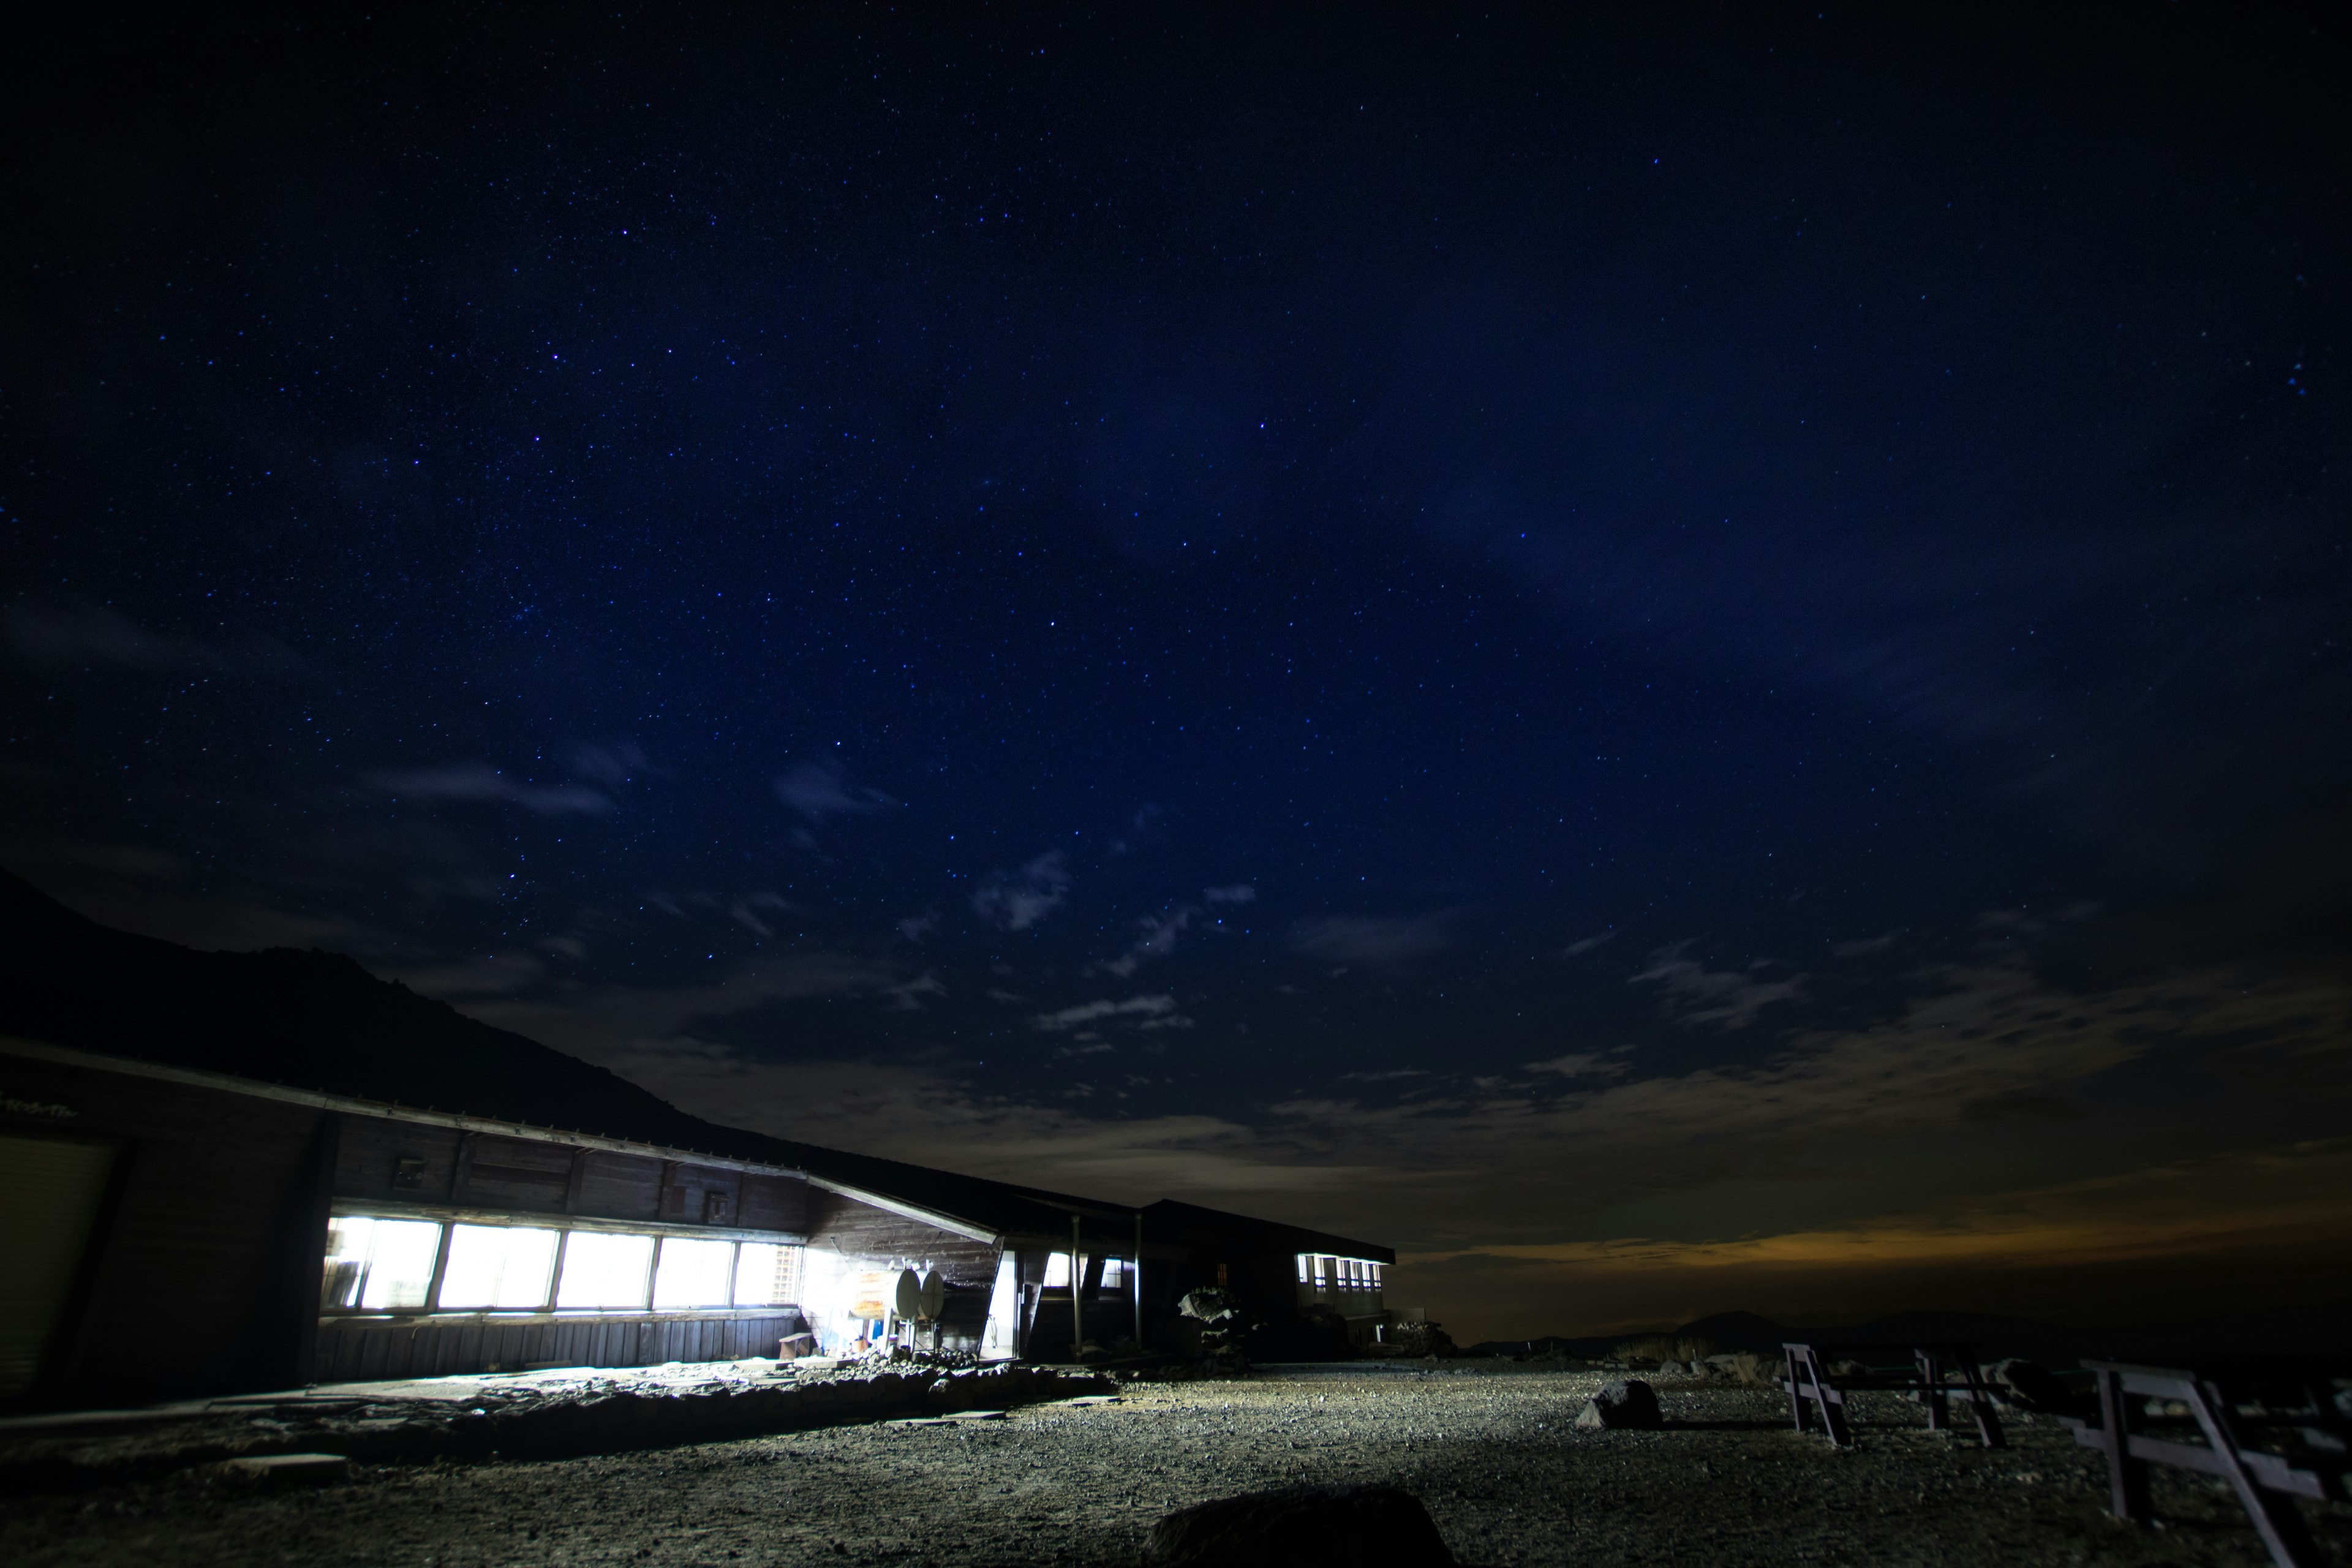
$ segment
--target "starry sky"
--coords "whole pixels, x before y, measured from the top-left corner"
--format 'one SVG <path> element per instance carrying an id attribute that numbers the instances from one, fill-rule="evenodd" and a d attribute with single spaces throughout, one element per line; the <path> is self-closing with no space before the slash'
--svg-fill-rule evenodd
<path id="1" fill-rule="evenodd" d="M 1833 1316 L 1944 1303 L 2089 1320 L 2352 1295 L 2352 936 L 2342 16 L 2177 4 L 2058 30 L 2032 13 L 1893 24 L 1808 8 L 1670 12 L 953 7 L 187 20 L 167 34 L 92 25 L 12 61 L 0 263 L 0 861 L 95 918 L 209 948 L 316 945 L 641 1081 L 697 1113 L 782 1134 L 1128 1200 L 1181 1195 L 1396 1245 L 1396 1288 L 1467 1338 L 1601 1330 L 1732 1309 Z"/>

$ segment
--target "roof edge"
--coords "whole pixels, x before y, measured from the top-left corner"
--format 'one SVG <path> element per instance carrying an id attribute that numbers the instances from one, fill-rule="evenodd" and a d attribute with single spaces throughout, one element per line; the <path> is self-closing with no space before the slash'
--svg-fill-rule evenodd
<path id="1" fill-rule="evenodd" d="M 184 1068 L 0 1034 L 0 1055 L 13 1056 L 359 1115 L 635 1155 L 691 1162 L 706 1167 L 813 1180 L 800 1166 L 751 1161 L 704 1152 L 384 1102 L 251 1079 L 207 1069 Z"/>

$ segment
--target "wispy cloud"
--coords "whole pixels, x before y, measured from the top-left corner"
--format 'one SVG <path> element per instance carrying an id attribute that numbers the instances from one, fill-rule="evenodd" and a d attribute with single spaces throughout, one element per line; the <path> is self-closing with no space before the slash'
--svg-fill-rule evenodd
<path id="1" fill-rule="evenodd" d="M 1573 942 L 1563 950 L 1562 958 L 1573 958 L 1599 948 L 1612 940 L 1618 933 L 1613 928 Z"/>
<path id="2" fill-rule="evenodd" d="M 1204 889 L 1202 895 L 1209 905 L 1241 905 L 1254 902 L 1258 895 L 1254 884 L 1235 883 Z"/>
<path id="3" fill-rule="evenodd" d="M 594 780 L 609 788 L 617 790 L 633 782 L 650 766 L 649 761 L 643 750 L 633 742 L 622 742 L 610 746 L 584 745 L 575 748 L 571 756 L 572 768 L 576 773 Z"/>
<path id="4" fill-rule="evenodd" d="M 772 782 L 777 799 L 816 826 L 836 816 L 873 815 L 899 806 L 901 803 L 878 789 L 855 784 L 845 767 L 828 756 L 800 763 Z"/>
<path id="5" fill-rule="evenodd" d="M 1053 911 L 1063 901 L 1070 883 L 1063 853 L 1054 850 L 1034 859 L 1015 872 L 997 872 L 987 879 L 971 899 L 973 908 L 982 917 L 1001 929 L 1018 931 L 1031 928 Z"/>
<path id="6" fill-rule="evenodd" d="M 732 900 L 728 910 L 730 918 L 764 939 L 773 939 L 775 931 L 760 914 L 761 910 L 782 913 L 793 912 L 798 907 L 780 895 L 771 891 L 761 891 Z"/>
<path id="7" fill-rule="evenodd" d="M 949 989 L 934 972 L 927 972 L 914 979 L 881 987 L 881 994 L 890 998 L 888 1010 L 898 1012 L 917 1012 L 924 1010 L 920 997 L 928 995 L 946 995 Z"/>
<path id="8" fill-rule="evenodd" d="M 22 601 L 0 611 L 0 630 L 17 655 L 29 663 L 54 668 L 95 664 L 149 670 L 252 670 L 289 677 L 305 674 L 308 666 L 293 649 L 267 636 L 247 635 L 233 644 L 149 631 L 110 607 L 90 605 L 64 607 Z"/>
<path id="9" fill-rule="evenodd" d="M 1831 949 L 1832 956 L 1841 959 L 1866 956 L 1890 951 L 1895 944 L 1895 937 L 1890 933 L 1870 938 L 1844 941 L 1833 943 Z"/>
<path id="10" fill-rule="evenodd" d="M 1663 993 L 1662 1010 L 1671 1020 L 1686 1025 L 1717 1025 L 1733 1030 L 1748 1027 L 1766 1005 L 1801 998 L 1804 974 L 1780 981 L 1765 981 L 1751 971 L 1712 971 L 1683 953 L 1693 943 L 1685 940 L 1654 952 L 1651 967 L 1629 976 L 1629 984 L 1657 984 Z"/>
<path id="11" fill-rule="evenodd" d="M 1297 951 L 1320 959 L 1376 964 L 1400 963 L 1433 955 L 1453 945 L 1448 914 L 1407 918 L 1332 916 L 1302 921 L 1293 928 L 1290 944 Z"/>
<path id="12" fill-rule="evenodd" d="M 1523 1064 L 1524 1070 L 1556 1075 L 1567 1079 L 1622 1076 L 1628 1069 L 1628 1064 L 1622 1059 L 1612 1059 L 1612 1054 L 1597 1052 L 1579 1052 Z"/>
<path id="13" fill-rule="evenodd" d="M 831 995 L 882 995 L 908 984 L 904 971 L 835 953 L 806 952 L 761 958 L 736 967 L 721 979 L 688 986 L 573 985 L 535 999 L 467 1006 L 468 1013 L 593 1060 L 604 1061 L 617 1052 L 659 1053 L 697 1048 L 692 1030 L 706 1021 L 740 1016 L 773 1003 Z"/>
<path id="14" fill-rule="evenodd" d="M 1190 1027 L 1191 1022 L 1177 1012 L 1177 1001 L 1171 994 L 1135 996 L 1122 1001 L 1104 999 L 1068 1007 L 1032 1018 L 1033 1026 L 1044 1032 L 1066 1032 L 1114 1020 L 1146 1027 Z"/>
<path id="15" fill-rule="evenodd" d="M 1095 970 L 1122 978 L 1131 976 L 1145 961 L 1166 957 L 1174 951 L 1179 936 L 1189 927 L 1198 909 L 1186 905 L 1139 921 L 1142 934 L 1120 957 L 1094 965 Z"/>
<path id="16" fill-rule="evenodd" d="M 520 780 L 483 762 L 467 762 L 421 769 L 369 771 L 360 775 L 366 784 L 394 797 L 408 800 L 451 800 L 513 804 L 538 815 L 607 815 L 618 809 L 609 795 L 582 784 L 540 785 Z"/>

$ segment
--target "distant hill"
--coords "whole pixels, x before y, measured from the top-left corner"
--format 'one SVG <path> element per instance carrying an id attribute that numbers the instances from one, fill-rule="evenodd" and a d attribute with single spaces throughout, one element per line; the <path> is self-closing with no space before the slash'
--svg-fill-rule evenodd
<path id="1" fill-rule="evenodd" d="M 1675 1328 L 1638 1333 L 1485 1342 L 1465 1350 L 1465 1355 L 1602 1359 L 1627 1341 L 1654 1337 L 1709 1340 L 1720 1352 L 1749 1351 L 1777 1356 L 1785 1342 L 1860 1346 L 1942 1342 L 1972 1343 L 1985 1361 L 2018 1355 L 2055 1367 L 2067 1367 L 2083 1359 L 2137 1360 L 2160 1363 L 2170 1358 L 2202 1355 L 2309 1353 L 2352 1344 L 2352 1300 L 2307 1307 L 2280 1308 L 2116 1329 L 2053 1324 L 2021 1317 L 1965 1312 L 1910 1311 L 1886 1316 L 1858 1326 L 1812 1327 L 1780 1323 L 1750 1312 L 1711 1315 Z"/>
<path id="2" fill-rule="evenodd" d="M 70 1046 L 359 1098 L 460 1111 L 489 1119 L 569 1129 L 757 1159 L 775 1158 L 775 1141 L 701 1121 L 607 1070 L 464 1016 L 446 1005 L 375 977 L 350 957 L 315 950 L 206 952 L 99 925 L 14 876 L 0 870 L 0 1031 Z"/>

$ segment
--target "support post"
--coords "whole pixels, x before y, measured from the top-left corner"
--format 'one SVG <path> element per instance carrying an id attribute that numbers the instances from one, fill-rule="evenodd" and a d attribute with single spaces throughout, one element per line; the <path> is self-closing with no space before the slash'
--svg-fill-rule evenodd
<path id="1" fill-rule="evenodd" d="M 2100 1445 L 2108 1461 L 2111 1487 L 2111 1511 L 2119 1521 L 2144 1525 L 2150 1521 L 2147 1465 L 2130 1454 L 2121 1374 L 2109 1368 L 2095 1369 L 2102 1423 Z"/>
<path id="2" fill-rule="evenodd" d="M 1948 1426 L 1948 1410 L 1942 1382 L 1940 1358 L 1935 1347 L 1916 1347 L 1914 1352 L 1919 1381 L 1917 1400 L 1927 1407 L 1928 1426 L 1931 1431 L 1945 1432 Z"/>
<path id="3" fill-rule="evenodd" d="M 2277 1568 L 2318 1568 L 2325 1560 L 2290 1500 L 2273 1500 L 2246 1467 L 2229 1403 L 2215 1382 L 2192 1377 L 2185 1380 L 2187 1401 L 2217 1462 L 2213 1468 L 2231 1483 Z"/>
<path id="4" fill-rule="evenodd" d="M 1076 1362 L 1084 1345 L 1083 1317 L 1083 1259 L 1081 1252 L 1080 1218 L 1074 1213 L 1071 1219 L 1072 1232 L 1069 1275 L 1073 1321 L 1073 1342 L 1070 1359 Z"/>

